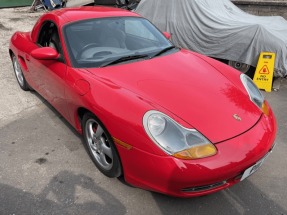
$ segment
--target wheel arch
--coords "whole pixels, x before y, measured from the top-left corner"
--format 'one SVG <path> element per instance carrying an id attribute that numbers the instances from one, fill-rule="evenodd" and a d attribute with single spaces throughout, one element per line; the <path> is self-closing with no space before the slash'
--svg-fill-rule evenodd
<path id="1" fill-rule="evenodd" d="M 98 114 L 85 107 L 79 107 L 77 110 L 76 114 L 75 112 L 75 120 L 76 128 L 81 135 L 83 131 L 82 130 L 82 120 L 84 116 L 86 113 L 90 113 L 94 115 L 104 126 L 107 131 L 108 129 L 107 130 L 106 126 L 103 121 Z"/>
<path id="2" fill-rule="evenodd" d="M 75 114 L 75 125 L 78 132 L 82 134 L 83 130 L 82 132 L 82 127 L 81 125 L 83 117 L 86 113 L 91 113 L 95 115 L 93 112 L 88 109 L 83 107 L 79 107 L 77 110 L 77 112 Z"/>
<path id="3" fill-rule="evenodd" d="M 9 55 L 12 60 L 12 56 L 14 55 L 14 53 L 10 48 L 9 51 Z"/>

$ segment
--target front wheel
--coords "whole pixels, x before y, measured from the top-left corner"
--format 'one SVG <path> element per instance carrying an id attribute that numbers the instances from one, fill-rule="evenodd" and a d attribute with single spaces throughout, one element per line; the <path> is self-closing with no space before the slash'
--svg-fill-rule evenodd
<path id="1" fill-rule="evenodd" d="M 105 175 L 109 177 L 118 177 L 122 174 L 120 160 L 116 149 L 112 139 L 110 135 L 101 122 L 91 113 L 84 114 L 82 121 L 82 127 L 84 139 L 87 148 L 90 156 L 93 161 L 99 170 Z"/>
<path id="2" fill-rule="evenodd" d="M 16 56 L 14 55 L 13 54 L 12 59 L 13 67 L 16 78 L 18 83 L 22 90 L 26 91 L 30 90 L 29 86 L 25 78 L 20 65 Z"/>

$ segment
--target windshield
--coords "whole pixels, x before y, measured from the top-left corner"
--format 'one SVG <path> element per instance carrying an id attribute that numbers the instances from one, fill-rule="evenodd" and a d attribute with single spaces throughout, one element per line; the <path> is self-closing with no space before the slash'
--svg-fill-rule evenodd
<path id="1" fill-rule="evenodd" d="M 105 18 L 81 21 L 67 25 L 64 29 L 66 43 L 73 66 L 79 68 L 101 67 L 102 66 L 112 65 L 116 63 L 120 63 L 151 58 L 159 55 L 158 53 L 162 54 L 161 51 L 172 46 L 172 45 L 150 22 L 145 19 L 136 17 L 117 17 L 115 18 Z"/>

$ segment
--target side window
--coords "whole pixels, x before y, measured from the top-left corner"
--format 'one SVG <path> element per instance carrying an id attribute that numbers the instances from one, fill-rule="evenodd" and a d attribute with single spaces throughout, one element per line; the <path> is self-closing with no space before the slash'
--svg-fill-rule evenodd
<path id="1" fill-rule="evenodd" d="M 136 20 L 126 20 L 125 23 L 125 31 L 126 33 L 134 36 L 141 37 L 143 38 L 152 40 L 157 41 L 156 37 L 152 34 L 150 30 L 147 29 L 143 23 L 139 22 Z"/>
<path id="2" fill-rule="evenodd" d="M 45 23 L 44 23 L 41 29 L 37 42 L 40 46 L 45 47 L 49 47 L 53 48 L 59 52 L 60 53 L 62 53 L 62 51 L 60 39 L 56 25 L 52 22 L 47 22 Z"/>

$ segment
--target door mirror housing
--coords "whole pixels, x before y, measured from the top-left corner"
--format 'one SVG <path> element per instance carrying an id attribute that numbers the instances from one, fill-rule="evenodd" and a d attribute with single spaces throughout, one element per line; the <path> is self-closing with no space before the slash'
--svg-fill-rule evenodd
<path id="1" fill-rule="evenodd" d="M 163 34 L 169 41 L 171 38 L 171 34 L 167 32 L 163 32 Z"/>
<path id="2" fill-rule="evenodd" d="M 54 48 L 48 47 L 40 47 L 42 48 L 38 48 L 32 51 L 31 54 L 32 57 L 39 60 L 58 60 L 60 56 L 60 55 Z"/>

